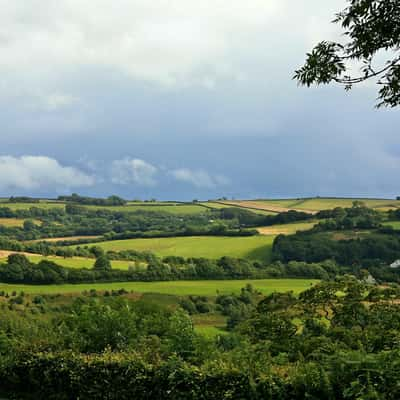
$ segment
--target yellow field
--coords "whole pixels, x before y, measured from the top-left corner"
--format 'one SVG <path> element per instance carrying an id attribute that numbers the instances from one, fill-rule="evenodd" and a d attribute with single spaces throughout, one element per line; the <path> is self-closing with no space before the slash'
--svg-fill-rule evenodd
<path id="1" fill-rule="evenodd" d="M 265 210 L 275 212 L 285 212 L 292 210 L 301 211 L 311 213 L 315 213 L 321 210 L 332 209 L 338 207 L 351 207 L 354 201 L 361 201 L 368 207 L 373 208 L 377 210 L 386 211 L 390 209 L 395 209 L 400 207 L 400 200 L 382 199 L 345 198 L 308 198 L 306 199 L 286 199 L 272 200 L 244 200 L 226 201 L 219 203 L 222 205 L 226 205 L 237 206 L 252 209 Z"/>
<path id="2" fill-rule="evenodd" d="M 8 227 L 22 227 L 24 222 L 24 219 L 10 218 L 0 218 L 0 225 L 2 225 Z"/>
<path id="3" fill-rule="evenodd" d="M 274 235 L 285 234 L 289 235 L 290 234 L 294 234 L 298 231 L 303 231 L 308 230 L 318 223 L 318 221 L 308 221 L 310 222 L 295 223 L 276 225 L 269 226 L 256 228 L 259 233 L 263 235 Z"/>

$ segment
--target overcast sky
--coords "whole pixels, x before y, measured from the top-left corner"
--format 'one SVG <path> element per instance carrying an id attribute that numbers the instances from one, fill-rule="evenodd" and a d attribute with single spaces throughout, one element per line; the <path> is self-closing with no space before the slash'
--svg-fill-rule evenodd
<path id="1" fill-rule="evenodd" d="M 1 136 L 0 159 L 0 195 L 25 194 L 41 196 L 53 196 L 74 192 L 90 195 L 118 194 L 127 198 L 204 199 L 222 196 L 241 198 L 327 195 L 400 196 L 400 110 L 374 110 L 376 89 L 372 84 L 347 92 L 332 86 L 308 89 L 298 87 L 292 79 L 294 70 L 304 62 L 305 54 L 321 39 L 339 39 L 340 30 L 330 23 L 335 13 L 345 6 L 346 1 L 294 0 L 85 0 L 0 0 L 0 116 Z"/>

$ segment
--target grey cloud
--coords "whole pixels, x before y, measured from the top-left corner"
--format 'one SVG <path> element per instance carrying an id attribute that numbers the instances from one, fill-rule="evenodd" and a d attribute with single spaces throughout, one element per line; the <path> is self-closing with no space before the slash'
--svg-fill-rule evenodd
<path id="1" fill-rule="evenodd" d="M 201 169 L 199 170 L 193 170 L 186 168 L 181 168 L 170 171 L 170 174 L 178 181 L 188 183 L 196 187 L 201 188 L 214 188 L 221 185 L 226 185 L 230 183 L 229 179 L 222 175 L 211 175 L 207 172 Z"/>
<path id="2" fill-rule="evenodd" d="M 114 160 L 111 165 L 111 182 L 115 184 L 124 185 L 134 183 L 145 186 L 155 186 L 157 183 L 156 176 L 158 172 L 158 168 L 147 162 L 143 160 L 135 158 L 126 158 L 119 160 Z"/>

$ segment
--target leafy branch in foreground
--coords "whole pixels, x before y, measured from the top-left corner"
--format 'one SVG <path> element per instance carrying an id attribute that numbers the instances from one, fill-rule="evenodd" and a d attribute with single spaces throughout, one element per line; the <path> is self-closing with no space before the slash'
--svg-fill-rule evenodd
<path id="1" fill-rule="evenodd" d="M 374 79 L 379 86 L 377 107 L 395 107 L 400 105 L 400 0 L 347 0 L 351 4 L 337 15 L 333 22 L 341 25 L 344 30 L 344 35 L 348 40 L 343 44 L 334 42 L 322 41 L 308 54 L 304 65 L 295 72 L 294 78 L 302 85 L 309 87 L 313 84 L 327 84 L 335 82 L 344 86 L 346 90 L 352 89 L 353 85 L 362 83 L 367 80 Z M 349 71 L 350 64 L 361 63 L 359 75 L 351 75 Z M 388 59 L 378 67 L 380 56 L 384 56 Z"/>

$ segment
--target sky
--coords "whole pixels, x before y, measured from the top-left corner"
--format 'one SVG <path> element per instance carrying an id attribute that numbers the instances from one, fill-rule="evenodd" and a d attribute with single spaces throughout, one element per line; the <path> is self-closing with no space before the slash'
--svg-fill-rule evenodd
<path id="1" fill-rule="evenodd" d="M 321 40 L 342 40 L 340 29 L 329 21 L 347 4 L 345 0 L 322 1 L 318 0 L 253 0 L 249 2 L 241 0 L 85 0 L 0 0 L 0 120 L 1 134 L 0 157 L 0 196 L 19 195 L 53 197 L 74 192 L 92 196 L 119 195 L 128 199 L 148 199 L 181 200 L 227 198 L 269 198 L 323 196 L 393 197 L 399 195 L 398 178 L 400 171 L 399 109 L 375 109 L 376 87 L 370 83 L 349 92 L 334 86 L 302 88 L 292 79 L 295 69 L 304 63 L 306 53 Z"/>

